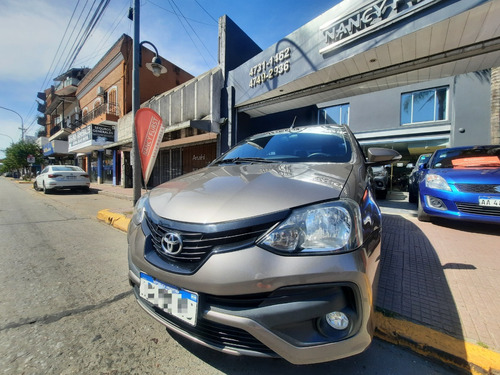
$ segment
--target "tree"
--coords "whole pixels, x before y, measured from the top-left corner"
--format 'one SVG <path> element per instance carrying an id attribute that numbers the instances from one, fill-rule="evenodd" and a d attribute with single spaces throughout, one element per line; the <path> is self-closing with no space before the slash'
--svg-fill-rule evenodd
<path id="1" fill-rule="evenodd" d="M 22 141 L 13 144 L 5 150 L 6 157 L 3 161 L 2 172 L 18 170 L 18 174 L 22 169 L 29 167 L 28 156 L 31 155 L 35 157 L 35 164 L 41 164 L 43 161 L 43 153 L 41 148 L 37 145 L 33 143 Z"/>

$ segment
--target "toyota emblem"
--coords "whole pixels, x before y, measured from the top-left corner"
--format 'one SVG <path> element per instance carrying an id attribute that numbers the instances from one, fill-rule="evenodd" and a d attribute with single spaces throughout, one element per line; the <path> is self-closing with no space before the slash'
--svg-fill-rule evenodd
<path id="1" fill-rule="evenodd" d="M 175 255 L 180 253 L 182 249 L 183 245 L 181 236 L 177 233 L 169 232 L 164 235 L 162 239 L 161 244 L 163 252 L 167 255 Z"/>

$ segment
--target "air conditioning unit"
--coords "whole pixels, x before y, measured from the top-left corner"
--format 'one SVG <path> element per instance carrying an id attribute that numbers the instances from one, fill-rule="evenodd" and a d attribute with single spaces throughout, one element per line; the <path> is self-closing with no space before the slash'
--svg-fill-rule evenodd
<path id="1" fill-rule="evenodd" d="M 104 95 L 105 91 L 103 87 L 99 86 L 98 88 L 97 86 L 97 95 L 100 96 Z"/>

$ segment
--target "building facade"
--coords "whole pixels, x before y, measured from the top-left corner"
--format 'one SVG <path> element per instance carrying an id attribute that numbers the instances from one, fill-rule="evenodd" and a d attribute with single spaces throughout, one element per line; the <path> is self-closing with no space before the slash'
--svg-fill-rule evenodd
<path id="1" fill-rule="evenodd" d="M 498 67 L 500 63 L 500 29 L 497 22 L 500 16 L 500 0 L 422 0 L 418 1 L 344 0 L 336 6 L 229 72 L 227 81 L 228 109 L 227 143 L 220 145 L 223 151 L 245 137 L 260 131 L 298 125 L 335 122 L 347 124 L 353 131 L 363 147 L 378 146 L 397 149 L 404 157 L 396 168 L 405 168 L 415 162 L 419 155 L 442 147 L 499 142 L 498 109 Z"/>
<path id="2" fill-rule="evenodd" d="M 79 84 L 90 69 L 86 68 L 72 68 L 54 79 L 55 84 L 43 92 L 38 93 L 37 97 L 43 102 L 38 102 L 38 110 L 41 114 L 38 118 L 38 123 L 45 128 L 45 136 L 41 145 L 45 157 L 49 163 L 60 164 L 74 164 L 74 154 L 68 151 L 68 137 L 71 132 L 82 124 L 81 119 L 81 110 L 76 95 L 76 91 Z"/>
<path id="3" fill-rule="evenodd" d="M 91 181 L 99 183 L 106 183 L 125 186 L 131 179 L 132 174 L 130 161 L 131 139 L 124 141 L 118 142 L 117 121 L 132 110 L 132 39 L 124 34 L 115 44 L 89 72 L 80 83 L 76 92 L 76 97 L 80 106 L 82 115 L 82 126 L 69 135 L 69 151 L 77 154 L 77 163 L 91 175 Z M 139 69 L 140 79 L 140 98 L 141 102 L 170 89 L 192 78 L 190 74 L 166 60 L 162 58 L 162 63 L 167 69 L 167 73 L 159 77 L 155 77 L 143 63 Z M 142 61 L 151 61 L 154 56 L 154 52 L 142 46 Z"/>

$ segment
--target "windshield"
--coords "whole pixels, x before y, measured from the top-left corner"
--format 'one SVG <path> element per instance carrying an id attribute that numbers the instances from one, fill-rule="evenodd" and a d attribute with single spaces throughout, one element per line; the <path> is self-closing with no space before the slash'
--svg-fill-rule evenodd
<path id="1" fill-rule="evenodd" d="M 491 146 L 489 147 L 478 147 L 454 149 L 445 149 L 436 151 L 436 155 L 433 157 L 431 168 L 451 168 L 455 169 L 478 168 L 500 168 L 500 146 Z"/>
<path id="2" fill-rule="evenodd" d="M 328 128 L 314 128 L 314 130 L 308 129 L 303 129 L 298 131 L 294 130 L 283 132 L 269 133 L 249 138 L 236 146 L 213 163 L 263 162 L 347 162 L 351 160 L 351 146 L 342 129 Z"/>
<path id="3" fill-rule="evenodd" d="M 80 168 L 75 166 L 52 166 L 52 171 L 73 171 L 80 172 L 84 171 Z"/>

